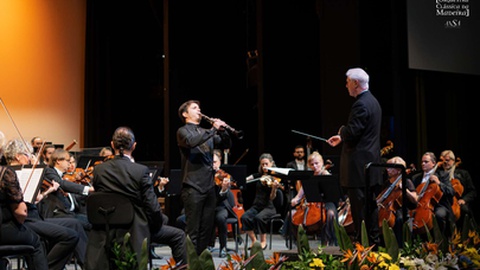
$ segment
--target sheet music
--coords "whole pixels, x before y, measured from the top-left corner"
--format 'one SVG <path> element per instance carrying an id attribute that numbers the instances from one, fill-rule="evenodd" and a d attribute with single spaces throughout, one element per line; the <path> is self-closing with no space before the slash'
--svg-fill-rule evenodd
<path id="1" fill-rule="evenodd" d="M 287 168 L 271 167 L 267 167 L 267 169 L 276 173 L 279 173 L 284 175 L 288 175 L 290 171 L 295 170 L 292 168 Z"/>
<path id="2" fill-rule="evenodd" d="M 41 183 L 42 183 L 43 179 L 42 179 L 44 171 L 44 167 L 36 167 L 35 169 L 29 168 L 21 168 L 15 169 L 21 188 L 23 192 L 25 202 L 34 203 Z"/>

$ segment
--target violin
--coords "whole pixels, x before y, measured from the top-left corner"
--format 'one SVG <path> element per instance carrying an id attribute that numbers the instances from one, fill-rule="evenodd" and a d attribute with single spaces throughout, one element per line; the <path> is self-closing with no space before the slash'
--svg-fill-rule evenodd
<path id="1" fill-rule="evenodd" d="M 225 170 L 219 169 L 218 169 L 214 177 L 215 183 L 217 186 L 221 186 L 223 182 L 224 179 L 228 179 L 232 180 L 232 179 L 231 175 L 224 171 Z M 231 181 L 231 184 L 234 186 L 236 186 L 236 183 Z"/>
<path id="2" fill-rule="evenodd" d="M 54 186 L 53 182 L 52 181 L 47 179 L 43 179 L 42 186 L 42 190 L 46 190 L 45 191 Z M 68 193 L 64 191 L 61 187 L 57 187 L 59 188 L 57 189 L 63 196 L 67 197 L 68 195 Z"/>
<path id="3" fill-rule="evenodd" d="M 68 173 L 64 174 L 63 179 L 72 182 L 80 184 L 83 184 L 90 185 L 91 176 L 91 172 L 87 173 L 84 169 L 80 168 L 76 168 L 73 172 L 66 172 Z"/>

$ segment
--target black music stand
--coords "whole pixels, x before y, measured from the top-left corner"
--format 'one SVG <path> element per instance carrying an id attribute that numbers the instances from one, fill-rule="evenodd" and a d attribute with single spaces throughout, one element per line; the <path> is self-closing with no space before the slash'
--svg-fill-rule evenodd
<path id="1" fill-rule="evenodd" d="M 338 179 L 337 175 L 318 175 L 312 177 L 308 179 L 301 180 L 305 196 L 308 202 L 333 202 L 337 207 L 339 202 L 342 197 L 342 193 L 340 185 Z"/>
<path id="2" fill-rule="evenodd" d="M 294 198 L 293 197 L 292 191 L 294 187 L 292 183 L 297 180 L 304 180 L 312 178 L 314 172 L 310 170 L 295 170 L 291 168 L 286 168 L 270 167 L 272 168 L 267 168 L 270 174 L 280 178 L 287 181 L 287 187 L 290 193 L 290 199 Z M 289 249 L 292 249 L 292 245 L 293 237 L 291 232 L 292 228 L 291 220 L 292 220 L 291 212 L 292 208 L 288 212 L 289 231 L 288 231 Z M 290 200 L 286 203 L 290 206 Z"/>

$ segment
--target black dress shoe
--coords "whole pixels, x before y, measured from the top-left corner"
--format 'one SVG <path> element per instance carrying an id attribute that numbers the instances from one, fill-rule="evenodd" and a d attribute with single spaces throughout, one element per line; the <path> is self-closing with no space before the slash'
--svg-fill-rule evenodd
<path id="1" fill-rule="evenodd" d="M 243 243 L 244 242 L 242 237 L 241 236 L 237 236 L 237 241 L 238 245 L 242 245 Z"/>
<path id="2" fill-rule="evenodd" d="M 225 258 L 227 256 L 227 252 L 225 248 L 221 248 L 223 249 L 220 249 L 219 256 L 221 258 Z"/>

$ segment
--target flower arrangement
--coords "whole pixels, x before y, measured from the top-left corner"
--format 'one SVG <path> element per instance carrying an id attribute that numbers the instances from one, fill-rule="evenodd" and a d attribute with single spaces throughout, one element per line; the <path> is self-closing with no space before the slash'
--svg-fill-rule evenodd
<path id="1" fill-rule="evenodd" d="M 315 249 L 310 248 L 307 235 L 302 226 L 299 226 L 297 240 L 298 260 L 290 260 L 286 257 L 275 253 L 271 258 L 265 259 L 260 243 L 255 242 L 250 253 L 245 249 L 243 254 L 228 255 L 226 260 L 217 269 L 224 270 L 267 270 L 286 270 L 290 269 L 301 270 L 383 270 L 446 269 L 480 269 L 480 238 L 479 229 L 472 220 L 466 216 L 462 233 L 452 226 L 452 236 L 447 239 L 440 231 L 435 221 L 433 225 L 433 236 L 427 231 L 427 241 L 418 238 L 412 239 L 406 223 L 404 227 L 404 247 L 400 250 L 392 229 L 384 222 L 382 230 L 386 247 L 378 247 L 376 251 L 373 246 L 369 245 L 364 222 L 362 226 L 361 243 L 351 241 L 347 233 L 343 227 L 335 223 L 335 231 L 340 248 L 344 256 L 327 254 L 323 252 L 324 247 L 319 246 Z M 193 245 L 187 236 L 188 264 L 188 269 L 194 270 L 199 269 L 215 269 L 211 252 L 206 249 L 199 257 L 194 251 Z M 161 270 L 174 269 L 175 261 L 170 261 L 167 265 L 162 266 Z"/>

